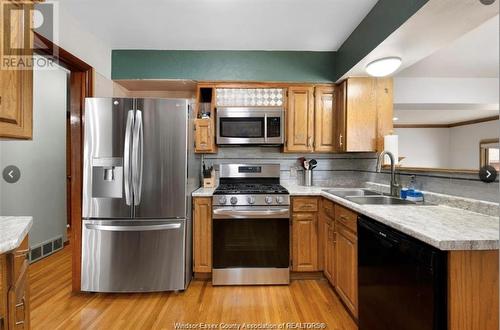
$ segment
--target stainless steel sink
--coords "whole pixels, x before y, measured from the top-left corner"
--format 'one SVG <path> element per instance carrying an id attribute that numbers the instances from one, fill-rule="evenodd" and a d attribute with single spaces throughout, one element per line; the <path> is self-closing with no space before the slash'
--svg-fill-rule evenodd
<path id="1" fill-rule="evenodd" d="M 354 196 L 379 196 L 383 194 L 377 192 L 361 188 L 345 189 L 335 188 L 337 189 L 325 189 L 324 191 L 330 194 L 340 197 L 344 198 Z"/>
<path id="2" fill-rule="evenodd" d="M 379 195 L 381 196 L 348 196 L 344 198 L 348 200 L 358 204 L 367 205 L 420 205 L 414 202 L 394 197 Z"/>

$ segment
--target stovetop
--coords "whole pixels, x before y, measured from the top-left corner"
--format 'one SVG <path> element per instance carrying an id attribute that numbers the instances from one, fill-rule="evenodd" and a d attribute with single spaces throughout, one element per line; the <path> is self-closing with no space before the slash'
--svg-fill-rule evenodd
<path id="1" fill-rule="evenodd" d="M 237 183 L 233 184 L 229 183 L 224 183 L 219 185 L 216 189 L 213 194 L 216 195 L 238 195 L 243 194 L 247 195 L 250 194 L 254 195 L 261 194 L 288 194 L 288 190 L 279 184 L 255 183 Z"/>

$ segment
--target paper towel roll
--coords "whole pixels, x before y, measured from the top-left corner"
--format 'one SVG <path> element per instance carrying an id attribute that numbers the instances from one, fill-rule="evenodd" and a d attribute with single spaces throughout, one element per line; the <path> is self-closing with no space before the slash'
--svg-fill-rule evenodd
<path id="1" fill-rule="evenodd" d="M 384 136 L 384 150 L 387 151 L 391 152 L 394 156 L 395 160 L 395 164 L 398 164 L 399 160 L 398 145 L 398 135 L 388 135 Z M 386 155 L 384 158 L 384 165 L 386 165 L 390 164 L 390 160 L 389 156 Z"/>

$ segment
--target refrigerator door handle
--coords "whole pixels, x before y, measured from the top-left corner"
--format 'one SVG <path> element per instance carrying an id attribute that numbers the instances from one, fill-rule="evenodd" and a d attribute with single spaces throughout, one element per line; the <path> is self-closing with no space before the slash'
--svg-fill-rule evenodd
<path id="1" fill-rule="evenodd" d="M 130 154 L 130 143 L 132 135 L 132 131 L 134 122 L 134 110 L 129 110 L 127 115 L 127 119 L 125 131 L 124 154 L 124 179 L 125 197 L 125 201 L 128 206 L 132 205 L 132 197 L 131 186 L 130 179 L 131 181 Z"/>
<path id="2" fill-rule="evenodd" d="M 181 223 L 172 223 L 170 224 L 147 225 L 135 226 L 128 226 L 110 225 L 106 225 L 86 224 L 86 229 L 92 230 L 105 231 L 123 232 L 128 231 L 126 232 L 135 231 L 151 231 L 164 230 L 177 229 L 181 228 Z"/>
<path id="3" fill-rule="evenodd" d="M 133 136 L 132 156 L 133 168 L 133 182 L 132 182 L 134 197 L 134 205 L 139 205 L 141 201 L 142 189 L 142 183 L 143 161 L 143 128 L 142 111 L 138 110 L 136 112 L 134 129 Z"/>

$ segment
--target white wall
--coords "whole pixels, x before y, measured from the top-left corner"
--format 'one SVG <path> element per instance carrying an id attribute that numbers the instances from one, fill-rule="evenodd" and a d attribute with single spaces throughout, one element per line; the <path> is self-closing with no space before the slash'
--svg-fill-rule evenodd
<path id="1" fill-rule="evenodd" d="M 500 122 L 497 120 L 487 122 L 449 128 L 396 128 L 395 132 L 399 137 L 399 155 L 407 158 L 402 162 L 402 166 L 409 167 L 423 167 L 457 169 L 468 169 L 477 170 L 479 167 L 479 140 L 497 138 L 500 136 Z"/>
<path id="2" fill-rule="evenodd" d="M 406 157 L 401 164 L 405 167 L 418 167 L 441 168 L 447 168 L 449 164 L 449 154 L 450 138 L 449 129 L 445 128 L 396 128 L 395 132 L 399 137 L 399 157 Z"/>
<path id="3" fill-rule="evenodd" d="M 59 236 L 66 238 L 67 211 L 66 206 L 66 123 L 67 101 L 67 72 L 60 68 L 56 70 L 34 70 L 33 127 L 33 139 L 26 141 L 6 140 L 0 142 L 0 168 L 10 165 L 16 165 L 21 170 L 21 176 L 18 182 L 10 184 L 0 178 L 0 215 L 22 215 L 33 216 L 33 226 L 30 232 L 30 245 L 33 246 Z"/>
<path id="4" fill-rule="evenodd" d="M 58 36 L 58 40 L 57 44 L 64 49 L 92 66 L 98 72 L 107 78 L 111 78 L 111 47 L 103 40 L 88 31 L 72 16 L 64 9 L 64 2 L 59 2 L 58 15 L 59 19 L 56 26 Z M 112 18 L 109 19 L 111 24 Z"/>
<path id="5" fill-rule="evenodd" d="M 394 77 L 394 104 L 401 104 L 465 104 L 469 103 L 476 104 L 499 104 L 499 80 L 496 78 L 410 78 Z"/>
<path id="6" fill-rule="evenodd" d="M 450 162 L 452 168 L 463 169 L 479 169 L 479 141 L 485 139 L 499 138 L 500 134 L 500 124 L 498 120 L 487 122 L 464 126 L 455 127 L 450 129 Z"/>

